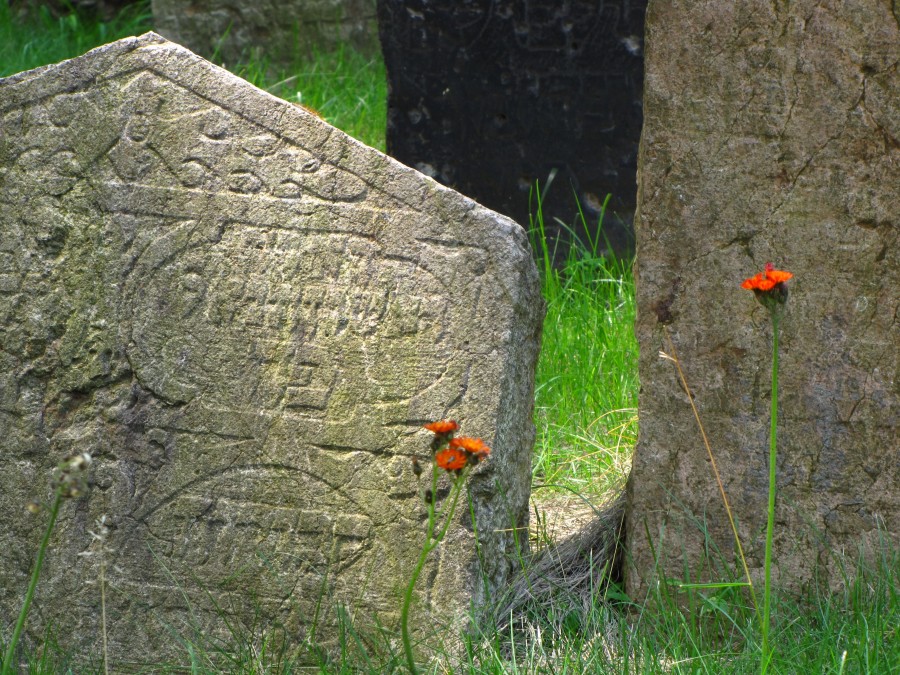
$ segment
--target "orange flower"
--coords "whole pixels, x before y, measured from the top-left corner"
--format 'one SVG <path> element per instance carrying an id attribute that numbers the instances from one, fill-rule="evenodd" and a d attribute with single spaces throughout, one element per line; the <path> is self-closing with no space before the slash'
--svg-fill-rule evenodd
<path id="1" fill-rule="evenodd" d="M 424 428 L 438 435 L 445 435 L 454 432 L 459 429 L 459 424 L 453 420 L 442 420 L 423 425 Z"/>
<path id="2" fill-rule="evenodd" d="M 468 437 L 459 437 L 450 440 L 450 447 L 464 450 L 467 454 L 475 454 L 485 456 L 490 453 L 490 448 L 480 439 Z"/>
<path id="3" fill-rule="evenodd" d="M 490 448 L 480 439 L 468 437 L 461 437 L 450 440 L 450 449 L 462 449 L 466 454 L 468 463 L 474 465 L 487 458 L 490 453 Z"/>
<path id="4" fill-rule="evenodd" d="M 786 271 L 776 270 L 771 263 L 767 263 L 763 272 L 758 273 L 754 276 L 743 281 L 741 287 L 745 289 L 764 292 L 770 291 L 778 285 L 783 283 L 792 278 L 793 274 Z"/>
<path id="5" fill-rule="evenodd" d="M 468 455 L 462 450 L 455 447 L 450 447 L 436 453 L 435 460 L 438 466 L 448 471 L 459 470 L 463 469 L 468 462 Z"/>
<path id="6" fill-rule="evenodd" d="M 764 271 L 743 281 L 741 285 L 744 289 L 752 290 L 757 300 L 767 308 L 774 317 L 780 312 L 787 300 L 788 292 L 785 282 L 793 277 L 792 273 L 775 269 L 771 263 L 767 263 Z"/>

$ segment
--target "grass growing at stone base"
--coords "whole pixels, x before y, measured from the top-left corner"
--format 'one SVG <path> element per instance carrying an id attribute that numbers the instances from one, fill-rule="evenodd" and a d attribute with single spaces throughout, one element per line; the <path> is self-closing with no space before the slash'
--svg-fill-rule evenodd
<path id="1" fill-rule="evenodd" d="M 753 608 L 721 589 L 692 591 L 688 609 L 677 608 L 663 586 L 656 587 L 650 605 L 636 605 L 612 588 L 560 623 L 552 616 L 557 608 L 549 605 L 517 636 L 485 626 L 475 632 L 436 636 L 427 652 L 433 657 L 433 673 L 474 673 L 488 675 L 511 673 L 592 673 L 616 675 L 758 673 L 759 653 Z M 882 548 L 864 560 L 841 556 L 847 570 L 847 584 L 834 595 L 809 591 L 802 607 L 794 602 L 776 601 L 773 611 L 779 622 L 774 637 L 777 646 L 770 672 L 787 674 L 800 673 L 889 675 L 900 671 L 900 553 L 885 540 Z M 397 634 L 370 620 L 350 619 L 348 613 L 337 607 L 340 628 L 338 642 L 329 653 L 280 633 L 259 633 L 249 628 L 245 635 L 235 628 L 230 642 L 214 641 L 201 635 L 180 636 L 185 656 L 176 663 L 135 664 L 127 672 L 212 674 L 218 673 L 279 674 L 311 672 L 336 673 L 404 673 L 404 659 Z M 29 664 L 28 672 L 37 675 L 56 673 L 102 673 L 100 663 L 73 662 L 51 637 Z"/>

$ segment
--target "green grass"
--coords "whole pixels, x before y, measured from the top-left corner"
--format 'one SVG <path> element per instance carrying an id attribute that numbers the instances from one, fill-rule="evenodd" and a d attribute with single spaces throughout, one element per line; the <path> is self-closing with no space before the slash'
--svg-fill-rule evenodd
<path id="1" fill-rule="evenodd" d="M 759 673 L 759 644 L 754 609 L 729 589 L 689 590 L 686 604 L 678 605 L 663 585 L 654 590 L 647 604 L 633 604 L 613 586 L 580 613 L 555 622 L 554 607 L 546 607 L 546 617 L 537 616 L 516 636 L 487 627 L 461 634 L 436 634 L 427 652 L 420 645 L 419 655 L 431 654 L 434 669 L 423 672 L 491 674 L 518 673 L 595 673 L 617 675 L 710 674 L 750 674 Z M 889 675 L 900 671 L 900 553 L 886 541 L 877 555 L 857 560 L 846 558 L 848 580 L 842 591 L 828 595 L 811 591 L 801 604 L 781 600 L 775 602 L 774 658 L 770 673 Z M 340 630 L 336 647 L 328 653 L 280 634 L 234 631 L 229 642 L 212 641 L 201 634 L 180 638 L 186 655 L 179 663 L 157 663 L 132 672 L 216 674 L 220 672 L 277 675 L 310 671 L 302 667 L 316 664 L 312 670 L 327 673 L 403 673 L 404 658 L 396 634 L 378 625 L 351 621 L 339 607 Z M 55 640 L 66 636 L 51 636 L 30 663 L 29 673 L 100 673 L 99 657 L 92 662 L 74 664 Z"/>
<path id="2" fill-rule="evenodd" d="M 558 486 L 592 496 L 620 488 L 636 437 L 637 347 L 633 332 L 635 305 L 630 261 L 604 254 L 602 244 L 575 228 L 581 239 L 560 268 L 552 267 L 553 253 L 538 246 L 547 311 L 537 376 L 535 420 L 539 431 L 534 460 L 535 484 Z M 476 673 L 758 673 L 759 646 L 753 611 L 735 589 L 690 589 L 687 606 L 677 606 L 664 585 L 656 588 L 648 604 L 634 604 L 612 585 L 579 612 L 560 617 L 558 606 L 546 606 L 514 637 L 484 626 L 481 633 L 452 634 L 434 642 L 435 672 Z M 900 673 L 900 553 L 885 542 L 881 550 L 864 560 L 845 556 L 846 582 L 838 593 L 810 592 L 802 606 L 776 599 L 773 673 Z M 325 673 L 402 672 L 403 657 L 397 635 L 380 627 L 351 621 L 336 607 L 342 621 L 336 651 L 327 654 L 315 644 L 297 644 L 293 636 L 235 630 L 227 643 L 213 642 L 201 635 L 181 635 L 184 657 L 178 664 L 161 663 L 137 672 L 248 673 L 299 673 L 297 663 L 317 663 Z M 385 83 L 383 63 L 348 50 L 319 55 L 274 75 L 265 63 L 238 64 L 233 71 L 276 95 L 317 109 L 327 120 L 373 147 L 384 148 Z M 15 18 L 0 2 L 0 74 L 5 75 L 75 56 L 99 44 L 152 29 L 147 2 L 108 22 L 89 21 L 76 14 L 57 19 L 43 8 Z M 29 660 L 28 673 L 101 672 L 100 662 L 73 664 L 65 650 L 66 636 L 49 633 Z M 539 208 L 534 223 L 535 242 L 543 242 Z"/>
<path id="3" fill-rule="evenodd" d="M 628 470 L 636 436 L 638 383 L 637 372 L 637 344 L 633 329 L 635 314 L 635 298 L 630 259 L 620 259 L 605 250 L 601 234 L 592 237 L 584 222 L 572 230 L 573 244 L 563 265 L 555 268 L 550 262 L 556 258 L 546 242 L 540 206 L 540 193 L 535 192 L 535 215 L 532 240 L 541 257 L 543 294 L 547 303 L 536 381 L 536 403 L 535 420 L 538 430 L 534 464 L 535 485 L 559 486 L 584 494 L 603 495 L 620 488 Z"/>

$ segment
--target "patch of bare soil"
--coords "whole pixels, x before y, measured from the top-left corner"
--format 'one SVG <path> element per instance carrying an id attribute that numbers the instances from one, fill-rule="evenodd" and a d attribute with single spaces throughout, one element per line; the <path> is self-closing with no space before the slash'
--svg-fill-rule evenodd
<path id="1" fill-rule="evenodd" d="M 596 509 L 603 504 L 603 498 L 595 496 L 583 497 L 568 493 L 539 492 L 532 495 L 531 504 L 531 515 L 529 523 L 529 532 L 532 551 L 536 552 L 555 545 L 574 535 L 598 515 Z"/>

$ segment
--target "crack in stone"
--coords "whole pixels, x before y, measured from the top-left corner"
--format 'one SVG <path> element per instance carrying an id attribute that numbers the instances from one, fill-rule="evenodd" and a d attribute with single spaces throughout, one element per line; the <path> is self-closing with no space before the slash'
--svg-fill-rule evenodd
<path id="1" fill-rule="evenodd" d="M 888 148 L 895 149 L 900 149 L 900 141 L 879 123 L 874 113 L 868 107 L 866 99 L 868 82 L 870 75 L 865 75 L 863 78 L 862 93 L 856 105 L 863 110 L 865 120 L 872 124 L 882 135 Z M 898 61 L 882 72 L 887 72 L 898 67 Z"/>
<path id="2" fill-rule="evenodd" d="M 787 193 L 771 210 L 767 219 L 771 220 L 788 200 L 792 195 L 798 180 L 812 163 L 825 149 L 830 144 L 834 141 L 839 139 L 843 134 L 843 129 L 831 136 L 816 148 L 812 152 L 794 176 L 790 178 L 788 184 L 785 189 Z"/>

